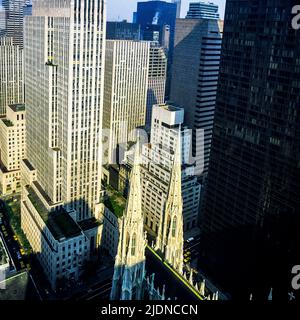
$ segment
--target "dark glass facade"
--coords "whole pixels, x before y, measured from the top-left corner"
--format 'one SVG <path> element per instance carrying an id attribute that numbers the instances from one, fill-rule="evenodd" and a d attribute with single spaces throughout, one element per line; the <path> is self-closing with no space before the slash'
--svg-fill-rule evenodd
<path id="1" fill-rule="evenodd" d="M 106 37 L 107 39 L 112 40 L 134 40 L 138 41 L 141 37 L 140 32 L 140 25 L 138 24 L 133 23 L 129 23 L 125 21 L 121 21 L 123 22 L 107 22 Z"/>
<path id="2" fill-rule="evenodd" d="M 171 69 L 173 61 L 173 55 L 175 35 L 175 31 L 177 8 L 177 4 L 163 1 L 149 1 L 145 2 L 138 2 L 137 7 L 136 22 L 141 25 L 141 33 L 144 40 L 150 40 L 154 39 L 159 38 L 160 45 L 168 49 L 168 68 L 166 84 L 166 98 L 170 97 L 169 96 L 171 75 Z M 165 32 L 168 25 L 168 36 Z M 156 26 L 158 26 L 158 34 L 155 30 Z"/>
<path id="3" fill-rule="evenodd" d="M 292 29 L 292 8 L 298 2 L 290 0 L 227 0 L 220 74 L 210 166 L 202 210 L 202 239 L 200 267 L 234 297 L 248 299 L 252 292 L 254 299 L 267 299 L 270 288 L 273 288 L 273 298 L 288 299 L 288 292 L 292 291 L 291 284 L 292 277 L 291 272 L 293 266 L 300 263 L 300 179 L 300 32 Z"/>
<path id="4" fill-rule="evenodd" d="M 138 2 L 137 7 L 136 22 L 141 25 L 142 37 L 149 30 L 149 26 L 154 25 L 160 26 L 161 28 L 167 25 L 170 26 L 170 56 L 172 56 L 173 49 L 174 43 L 175 30 L 176 18 L 176 13 L 177 7 L 176 3 L 170 3 L 162 1 L 150 1 L 146 2 Z"/>

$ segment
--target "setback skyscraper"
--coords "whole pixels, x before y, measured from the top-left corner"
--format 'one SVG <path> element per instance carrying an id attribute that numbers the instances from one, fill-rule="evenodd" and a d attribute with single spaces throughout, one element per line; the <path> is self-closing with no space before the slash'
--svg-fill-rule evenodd
<path id="1" fill-rule="evenodd" d="M 63 0 L 48 0 L 46 1 L 33 1 L 33 16 L 25 17 L 25 69 L 27 121 L 27 142 L 28 158 L 22 162 L 23 187 L 22 196 L 22 226 L 35 252 L 39 253 L 39 258 L 52 285 L 54 286 L 59 277 L 78 278 L 80 265 L 98 245 L 97 224 L 91 225 L 89 230 L 77 226 L 87 220 L 93 221 L 97 215 L 100 201 L 102 152 L 100 139 L 102 126 L 106 19 L 105 1 Z M 67 249 L 72 255 L 72 259 L 66 255 Z"/>

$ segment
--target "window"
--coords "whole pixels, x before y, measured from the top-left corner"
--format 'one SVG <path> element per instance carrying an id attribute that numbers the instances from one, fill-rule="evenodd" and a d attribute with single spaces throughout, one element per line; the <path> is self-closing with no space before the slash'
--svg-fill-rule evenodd
<path id="1" fill-rule="evenodd" d="M 135 256 L 136 252 L 136 234 L 134 234 L 132 238 L 131 254 L 133 256 Z"/>
<path id="2" fill-rule="evenodd" d="M 175 216 L 173 221 L 172 228 L 172 237 L 175 237 L 176 233 L 177 221 L 177 217 Z"/>

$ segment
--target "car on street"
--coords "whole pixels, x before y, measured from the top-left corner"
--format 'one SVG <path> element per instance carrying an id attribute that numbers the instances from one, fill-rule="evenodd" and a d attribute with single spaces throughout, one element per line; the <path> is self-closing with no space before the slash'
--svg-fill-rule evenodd
<path id="1" fill-rule="evenodd" d="M 194 241 L 194 237 L 189 238 L 186 242 L 189 243 L 193 241 Z"/>

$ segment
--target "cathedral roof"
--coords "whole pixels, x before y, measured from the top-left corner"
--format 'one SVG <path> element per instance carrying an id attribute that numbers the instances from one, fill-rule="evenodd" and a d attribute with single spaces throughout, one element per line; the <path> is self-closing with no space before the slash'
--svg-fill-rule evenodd
<path id="1" fill-rule="evenodd" d="M 155 272 L 155 288 L 159 288 L 161 293 L 165 285 L 165 295 L 166 299 L 170 298 L 173 301 L 176 297 L 178 301 L 179 300 L 204 300 L 195 289 L 172 268 L 157 255 L 151 248 L 147 247 L 146 252 L 146 270 L 147 276 L 151 276 Z"/>

